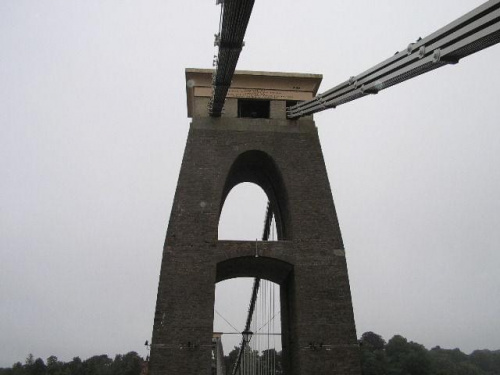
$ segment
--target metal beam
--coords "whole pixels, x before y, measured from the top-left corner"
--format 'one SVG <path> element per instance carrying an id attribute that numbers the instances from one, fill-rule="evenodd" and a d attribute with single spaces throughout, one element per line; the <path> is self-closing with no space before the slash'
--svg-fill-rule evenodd
<path id="1" fill-rule="evenodd" d="M 443 66 L 458 63 L 460 59 L 500 42 L 500 0 L 491 0 L 428 36 L 413 43 L 409 44 L 407 48 L 360 74 L 321 94 L 310 100 L 287 108 L 287 118 L 293 119 L 319 112 L 354 100 L 372 94 L 376 94 L 382 90 Z"/>
<path id="2" fill-rule="evenodd" d="M 211 116 L 220 118 L 224 104 L 241 51 L 244 44 L 243 40 L 254 4 L 254 0 L 225 0 L 222 5 L 222 22 L 218 35 L 217 33 L 215 43 L 218 47 L 218 56 L 216 62 L 217 66 L 213 76 L 213 92 L 209 107 L 209 112 Z"/>

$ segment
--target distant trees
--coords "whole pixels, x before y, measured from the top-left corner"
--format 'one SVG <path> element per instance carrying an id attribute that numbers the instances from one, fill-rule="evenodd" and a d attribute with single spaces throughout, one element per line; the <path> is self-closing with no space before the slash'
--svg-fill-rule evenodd
<path id="1" fill-rule="evenodd" d="M 265 350 L 260 353 L 247 347 L 244 355 L 247 360 L 250 358 L 251 366 L 255 366 L 256 373 L 259 371 L 265 374 L 270 373 L 278 375 L 283 374 L 281 352 L 278 352 L 274 349 Z M 228 353 L 228 355 L 224 357 L 226 369 L 226 375 L 231 375 L 233 367 L 238 355 L 239 349 L 238 347 L 234 347 L 232 351 Z"/>
<path id="2" fill-rule="evenodd" d="M 224 356 L 224 361 L 227 375 L 230 375 L 235 362 L 236 362 L 238 356 L 239 348 L 235 346 L 228 354 Z"/>
<path id="3" fill-rule="evenodd" d="M 412 342 L 408 342 L 407 339 L 399 335 L 395 336 L 389 340 L 385 348 L 387 359 L 389 374 L 428 375 L 431 373 L 431 364 L 428 352 L 423 345 Z"/>
<path id="4" fill-rule="evenodd" d="M 366 332 L 362 335 L 360 340 L 361 348 L 361 357 L 362 373 L 366 375 L 381 375 L 386 374 L 387 368 L 387 359 L 385 351 L 385 341 L 381 336 L 370 331 L 371 332 Z"/>
<path id="5" fill-rule="evenodd" d="M 397 334 L 386 343 L 381 336 L 371 332 L 366 332 L 361 336 L 360 340 L 362 375 L 500 375 L 500 351 L 478 350 L 469 355 L 462 352 L 458 349 L 443 349 L 438 347 L 428 350 L 420 344 L 410 341 Z"/>
<path id="6" fill-rule="evenodd" d="M 396 335 L 387 342 L 379 335 L 373 332 L 365 332 L 359 340 L 360 348 L 362 375 L 500 375 L 500 350 L 477 350 L 468 355 L 457 349 L 443 349 L 438 346 L 428 350 L 420 344 L 409 341 L 400 335 Z M 134 351 L 123 355 L 116 355 L 113 360 L 106 355 L 97 355 L 82 361 L 79 357 L 75 357 L 69 362 L 60 362 L 56 356 L 50 356 L 45 361 L 30 354 L 23 363 L 17 362 L 10 368 L 0 369 L 0 375 L 140 375 L 144 363 L 141 357 Z M 261 369 L 276 365 L 276 375 L 283 375 L 281 352 L 277 352 L 273 349 L 258 352 L 248 348 L 247 358 L 252 357 L 256 365 Z M 230 375 L 234 363 L 240 350 L 236 347 L 225 356 L 226 375 Z"/>
<path id="7" fill-rule="evenodd" d="M 13 365 L 12 368 L 0 369 L 0 375 L 140 375 L 143 361 L 141 357 L 135 352 L 130 352 L 124 355 L 116 355 L 114 360 L 105 355 L 97 355 L 89 358 L 83 361 L 78 357 L 73 358 L 71 362 L 60 362 L 56 356 L 49 356 L 45 362 L 40 358 L 35 359 L 32 354 L 27 357 L 24 364 L 18 362 Z"/>

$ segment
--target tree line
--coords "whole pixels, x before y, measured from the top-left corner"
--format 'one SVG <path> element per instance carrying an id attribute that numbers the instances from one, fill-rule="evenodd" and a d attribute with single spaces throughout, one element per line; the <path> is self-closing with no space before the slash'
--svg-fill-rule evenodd
<path id="1" fill-rule="evenodd" d="M 69 362 L 60 362 L 56 356 L 51 356 L 47 358 L 46 362 L 40 358 L 35 358 L 31 353 L 23 363 L 17 362 L 10 368 L 0 369 L 0 375 L 140 375 L 143 367 L 143 359 L 135 352 L 130 352 L 124 355 L 116 355 L 113 360 L 106 355 L 99 355 L 93 356 L 83 361 L 79 357 L 75 357 Z"/>
<path id="2" fill-rule="evenodd" d="M 258 373 L 259 369 L 263 373 L 268 374 L 283 375 L 282 362 L 282 352 L 274 349 L 270 349 L 260 352 L 253 350 L 247 346 L 243 355 L 246 361 L 249 363 L 246 367 L 249 369 L 250 373 Z M 234 347 L 232 351 L 228 355 L 224 356 L 224 363 L 226 375 L 232 374 L 233 367 L 237 359 L 240 350 L 238 347 Z M 254 368 L 255 372 L 251 372 Z"/>
<path id="3" fill-rule="evenodd" d="M 362 375 L 500 375 L 500 350 L 493 351 L 487 350 L 476 350 L 469 355 L 462 352 L 458 349 L 443 349 L 437 346 L 428 351 L 423 345 L 410 341 L 399 335 L 395 335 L 387 342 L 378 334 L 371 332 L 365 332 L 360 340 Z"/>
<path id="4" fill-rule="evenodd" d="M 362 375 L 500 375 L 500 350 L 476 350 L 468 355 L 457 349 L 443 349 L 438 346 L 428 350 L 423 345 L 410 341 L 399 335 L 395 335 L 387 342 L 379 335 L 373 332 L 365 332 L 359 340 Z M 59 361 L 56 356 L 50 356 L 45 361 L 30 354 L 23 363 L 17 362 L 10 368 L 0 368 L 0 375 L 139 375 L 144 374 L 144 366 L 146 362 L 135 352 L 130 352 L 124 355 L 116 355 L 113 360 L 106 355 L 97 355 L 82 361 L 78 356 L 67 362 Z M 246 355 L 255 356 L 255 363 L 276 364 L 277 374 L 282 374 L 281 359 L 281 353 L 271 349 L 260 353 L 252 351 Z M 239 349 L 235 348 L 225 356 L 226 373 L 230 374 Z"/>

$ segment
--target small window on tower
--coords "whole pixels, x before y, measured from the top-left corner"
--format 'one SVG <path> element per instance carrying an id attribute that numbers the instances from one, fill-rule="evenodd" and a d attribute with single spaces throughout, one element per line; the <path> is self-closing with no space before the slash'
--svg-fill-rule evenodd
<path id="1" fill-rule="evenodd" d="M 242 99 L 238 99 L 238 117 L 243 118 L 270 118 L 270 100 L 258 100 Z"/>

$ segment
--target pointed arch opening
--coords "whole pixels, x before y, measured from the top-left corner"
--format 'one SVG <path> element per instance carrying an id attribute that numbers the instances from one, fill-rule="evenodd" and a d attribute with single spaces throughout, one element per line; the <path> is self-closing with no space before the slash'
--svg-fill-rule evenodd
<path id="1" fill-rule="evenodd" d="M 267 195 L 258 185 L 251 183 L 240 183 L 231 190 L 226 199 L 219 218 L 218 235 L 218 240 L 262 241 L 263 237 L 268 203 L 269 201 Z M 277 240 L 277 236 L 276 221 L 272 215 L 270 229 L 267 237 L 269 242 Z"/>
<path id="2" fill-rule="evenodd" d="M 223 189 L 219 211 L 219 229 L 221 216 L 224 207 L 228 196 L 235 186 L 244 183 L 252 183 L 260 187 L 264 192 L 267 197 L 274 218 L 276 230 L 276 236 L 278 240 L 286 240 L 290 239 L 292 233 L 290 215 L 288 207 L 288 198 L 283 179 L 278 167 L 273 159 L 265 152 L 258 150 L 251 150 L 242 153 L 236 158 L 231 167 L 227 176 Z M 244 184 L 246 190 L 249 184 Z M 239 200 L 246 200 L 244 196 Z M 250 200 L 247 201 L 251 204 Z"/>

